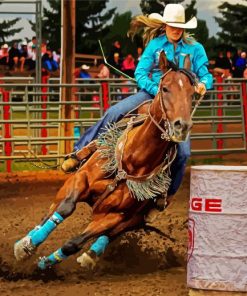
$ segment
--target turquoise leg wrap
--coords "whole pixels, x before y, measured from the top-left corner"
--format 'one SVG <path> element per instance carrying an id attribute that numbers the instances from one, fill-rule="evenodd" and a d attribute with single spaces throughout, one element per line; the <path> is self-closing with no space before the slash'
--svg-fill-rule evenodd
<path id="1" fill-rule="evenodd" d="M 28 236 L 32 237 L 36 231 L 40 229 L 41 226 L 39 225 L 37 226 L 28 233 L 27 236 Z"/>
<path id="2" fill-rule="evenodd" d="M 109 239 L 108 236 L 102 235 L 104 236 L 101 236 L 94 242 L 90 248 L 90 250 L 95 252 L 97 256 L 99 256 L 104 253 L 105 250 L 109 243 Z"/>
<path id="3" fill-rule="evenodd" d="M 48 236 L 57 226 L 59 224 L 64 220 L 60 214 L 56 212 L 37 230 L 30 235 L 31 237 L 32 244 L 35 246 L 37 246 L 43 242 Z"/>
<path id="4" fill-rule="evenodd" d="M 67 258 L 67 256 L 63 254 L 61 248 L 59 249 L 47 257 L 43 257 L 38 263 L 38 267 L 42 270 L 44 270 L 49 267 L 58 263 Z"/>

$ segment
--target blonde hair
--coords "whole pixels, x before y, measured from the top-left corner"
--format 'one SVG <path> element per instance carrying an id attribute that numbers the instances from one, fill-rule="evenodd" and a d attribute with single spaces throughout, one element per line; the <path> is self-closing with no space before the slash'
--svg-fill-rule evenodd
<path id="1" fill-rule="evenodd" d="M 144 47 L 146 46 L 149 41 L 159 36 L 166 35 L 165 30 L 165 24 L 159 20 L 153 19 L 148 18 L 148 16 L 140 15 L 133 18 L 130 24 L 130 28 L 127 35 L 133 39 L 135 35 L 142 32 L 143 30 L 143 43 Z M 184 31 L 183 34 L 182 38 L 185 43 L 190 44 L 194 43 L 195 39 L 191 35 Z"/>

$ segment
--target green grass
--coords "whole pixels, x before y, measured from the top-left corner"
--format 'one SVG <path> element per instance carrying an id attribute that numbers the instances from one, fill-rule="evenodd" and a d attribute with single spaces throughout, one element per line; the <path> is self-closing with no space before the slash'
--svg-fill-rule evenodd
<path id="1" fill-rule="evenodd" d="M 14 111 L 16 112 L 12 112 L 12 119 L 15 120 L 23 120 L 27 119 L 26 112 L 22 111 Z M 47 118 L 52 119 L 58 119 L 59 117 L 59 112 L 57 111 L 53 111 L 51 112 L 47 112 Z M 82 118 L 83 115 L 83 118 L 90 118 L 91 114 L 89 111 L 87 111 L 79 110 L 79 118 Z M 36 113 L 32 112 L 32 118 L 30 119 L 35 119 L 35 114 Z M 41 114 L 39 111 L 40 116 L 41 118 Z"/>
<path id="2" fill-rule="evenodd" d="M 202 117 L 206 117 L 214 115 L 217 115 L 217 111 L 216 109 L 214 114 L 211 110 L 200 110 L 200 109 L 196 111 L 195 116 Z M 239 110 L 230 109 L 224 110 L 223 108 L 223 114 L 227 116 L 237 116 L 241 115 L 241 111 L 238 109 Z"/>
<path id="3" fill-rule="evenodd" d="M 214 158 L 210 158 L 196 159 L 192 159 L 194 158 L 189 159 L 188 164 L 189 166 L 198 165 L 205 165 L 220 164 L 224 163 L 225 160 L 223 158 L 215 157 Z"/>
<path id="4" fill-rule="evenodd" d="M 31 163 L 32 162 L 16 161 L 12 161 L 11 168 L 11 169 L 13 172 L 22 171 L 38 171 L 51 170 L 52 168 L 45 168 L 44 169 L 45 165 L 39 162 L 35 162 Z M 57 164 L 55 160 L 45 160 L 44 162 L 50 166 L 56 166 L 56 164 Z M 6 172 L 6 166 L 3 161 L 0 164 L 0 171 L 1 173 Z M 34 165 L 40 166 L 42 167 L 37 167 Z M 55 168 L 54 169 L 55 171 Z"/>

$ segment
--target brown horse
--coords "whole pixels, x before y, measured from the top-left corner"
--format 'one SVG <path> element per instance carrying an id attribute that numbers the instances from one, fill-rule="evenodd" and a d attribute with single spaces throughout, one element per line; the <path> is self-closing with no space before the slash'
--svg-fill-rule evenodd
<path id="1" fill-rule="evenodd" d="M 144 216 L 153 204 L 153 199 L 161 194 L 166 195 L 170 183 L 169 168 L 176 154 L 176 143 L 186 140 L 192 125 L 191 114 L 192 96 L 194 92 L 195 78 L 187 68 L 179 69 L 167 60 L 163 51 L 160 55 L 160 68 L 164 74 L 161 79 L 158 92 L 148 109 L 148 115 L 141 125 L 135 126 L 132 116 L 129 120 L 125 130 L 113 126 L 97 140 L 97 149 L 75 174 L 70 177 L 59 191 L 51 206 L 48 214 L 41 224 L 16 243 L 14 249 L 16 259 L 20 260 L 32 255 L 37 248 L 48 236 L 56 226 L 73 213 L 77 202 L 86 202 L 93 207 L 92 221 L 81 234 L 65 243 L 63 247 L 39 262 L 39 267 L 44 269 L 81 250 L 83 246 L 88 240 L 104 234 L 111 238 L 128 229 L 141 225 L 144 221 Z"/>

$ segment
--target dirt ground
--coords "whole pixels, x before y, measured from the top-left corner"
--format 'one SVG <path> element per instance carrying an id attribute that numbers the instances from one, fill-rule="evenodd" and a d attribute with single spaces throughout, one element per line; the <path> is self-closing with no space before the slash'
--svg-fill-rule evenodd
<path id="1" fill-rule="evenodd" d="M 159 230 L 138 230 L 129 232 L 112 242 L 99 262 L 95 270 L 91 272 L 83 270 L 76 262 L 77 255 L 73 256 L 50 270 L 42 272 L 36 268 L 38 257 L 47 255 L 61 247 L 66 240 L 78 234 L 87 224 L 90 220 L 91 209 L 85 204 L 79 204 L 74 214 L 70 217 L 54 231 L 43 245 L 39 247 L 37 254 L 26 262 L 17 263 L 12 252 L 15 241 L 27 234 L 27 232 L 40 222 L 55 195 L 67 176 L 60 172 L 27 172 L 7 174 L 0 174 L 0 296 L 15 295 L 38 295 L 51 295 L 55 296 L 62 295 L 116 296 L 120 295 L 157 296 L 161 295 L 172 296 L 183 296 L 188 295 L 188 289 L 186 285 L 187 230 L 187 220 L 189 193 L 190 168 L 187 168 L 183 183 L 169 208 L 160 215 L 153 225 Z M 246 154 L 235 158 L 227 157 L 223 164 L 246 164 Z"/>

